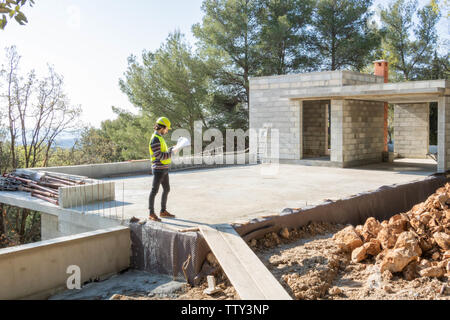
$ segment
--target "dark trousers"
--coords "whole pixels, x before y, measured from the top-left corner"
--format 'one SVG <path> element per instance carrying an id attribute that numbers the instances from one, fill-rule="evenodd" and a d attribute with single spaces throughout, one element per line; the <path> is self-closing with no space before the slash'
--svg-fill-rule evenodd
<path id="1" fill-rule="evenodd" d="M 159 190 L 160 185 L 162 185 L 163 189 L 161 204 L 161 213 L 166 211 L 167 201 L 168 195 L 170 191 L 169 174 L 169 169 L 163 170 L 153 170 L 153 180 L 152 189 L 149 198 L 149 207 L 150 213 L 155 213 L 154 206 L 155 198 Z"/>

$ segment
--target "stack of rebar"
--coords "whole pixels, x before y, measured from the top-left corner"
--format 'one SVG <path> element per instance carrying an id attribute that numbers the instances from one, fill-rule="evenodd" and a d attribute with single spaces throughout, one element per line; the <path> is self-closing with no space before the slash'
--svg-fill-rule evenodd
<path id="1" fill-rule="evenodd" d="M 31 196 L 58 205 L 59 195 L 59 188 L 62 187 L 84 185 L 85 181 L 71 179 L 65 176 L 61 176 L 57 174 L 49 173 L 41 173 L 30 171 L 18 170 L 10 174 L 3 174 L 3 179 L 9 182 L 10 185 L 14 185 L 15 187 L 8 191 L 17 191 L 17 190 L 31 193 Z"/>

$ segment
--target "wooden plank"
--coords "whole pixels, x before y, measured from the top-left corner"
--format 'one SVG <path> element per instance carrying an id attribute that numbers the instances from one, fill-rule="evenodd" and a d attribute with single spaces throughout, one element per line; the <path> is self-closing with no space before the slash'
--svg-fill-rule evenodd
<path id="1" fill-rule="evenodd" d="M 251 278 L 244 272 L 242 272 L 242 267 L 240 262 L 236 255 L 233 252 L 220 233 L 216 230 L 209 227 L 201 226 L 200 229 L 208 244 L 216 257 L 222 268 L 235 288 L 242 300 L 264 300 L 265 298 L 264 294 L 257 288 Z"/>
<path id="2" fill-rule="evenodd" d="M 285 290 L 234 229 L 229 225 L 223 225 L 216 228 L 201 225 L 200 229 L 206 240 L 221 266 L 238 293 L 242 300 L 290 300 L 292 299 Z"/>

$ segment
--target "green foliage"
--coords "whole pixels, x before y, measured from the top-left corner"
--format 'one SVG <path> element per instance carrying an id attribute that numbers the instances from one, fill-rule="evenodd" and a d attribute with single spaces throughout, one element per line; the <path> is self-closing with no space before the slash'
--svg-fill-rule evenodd
<path id="1" fill-rule="evenodd" d="M 206 119 L 208 108 L 211 102 L 211 97 L 208 90 L 209 80 L 206 66 L 198 56 L 194 54 L 179 31 L 169 35 L 164 44 L 155 52 L 144 52 L 142 56 L 143 63 L 138 62 L 135 56 L 129 57 L 129 65 L 124 79 L 120 80 L 120 86 L 123 92 L 127 94 L 130 100 L 142 113 L 153 119 L 163 116 L 170 118 L 173 128 L 188 128 L 193 134 L 195 121 L 200 120 L 207 127 Z"/>
<path id="2" fill-rule="evenodd" d="M 35 0 L 0 0 L 0 14 L 2 14 L 0 21 L 0 29 L 4 30 L 8 22 L 8 18 L 10 19 L 14 18 L 19 25 L 25 25 L 28 21 L 25 14 L 20 10 L 25 6 L 27 2 L 33 7 Z"/>
<path id="3" fill-rule="evenodd" d="M 262 60 L 261 71 L 261 75 L 280 75 L 296 71 L 300 69 L 307 69 L 311 68 L 311 60 L 309 56 L 309 51 L 311 48 L 311 32 L 306 29 L 311 22 L 311 17 L 313 10 L 313 0 L 260 0 L 258 3 L 258 12 L 257 16 L 260 27 L 259 40 L 258 45 Z"/>
<path id="4" fill-rule="evenodd" d="M 417 10 L 417 0 L 395 0 L 385 9 L 381 10 L 381 19 L 385 33 L 383 44 L 384 58 L 390 62 L 392 73 L 392 77 L 394 81 L 407 80 L 414 80 L 424 78 L 424 73 L 429 75 L 430 64 L 436 51 L 437 39 L 436 25 L 440 17 L 440 14 L 436 6 L 432 3 Z M 414 23 L 413 17 L 417 14 L 418 22 Z M 444 65 L 448 66 L 448 55 Z M 443 66 L 439 62 L 438 65 Z"/>
<path id="5" fill-rule="evenodd" d="M 205 0 L 202 5 L 204 16 L 202 22 L 194 25 L 192 29 L 203 55 L 209 59 L 216 60 L 212 64 L 216 66 L 213 75 L 217 79 L 216 84 L 222 93 L 233 92 L 239 103 L 248 104 L 249 98 L 249 77 L 260 74 L 261 58 L 259 44 L 259 27 L 257 14 L 260 9 L 258 1 L 248 0 Z"/>
<path id="6" fill-rule="evenodd" d="M 40 230 L 41 222 L 41 213 L 29 210 L 8 206 L 0 203 L 0 248 L 10 247 L 30 243 L 36 242 L 41 240 L 41 234 Z"/>
<path id="7" fill-rule="evenodd" d="M 317 63 L 322 69 L 329 70 L 336 70 L 350 68 L 356 70 L 361 70 L 372 58 L 372 54 L 380 42 L 380 35 L 369 23 L 372 13 L 369 9 L 372 4 L 372 0 L 318 0 L 312 23 L 315 35 L 313 41 L 315 50 L 314 52 Z"/>

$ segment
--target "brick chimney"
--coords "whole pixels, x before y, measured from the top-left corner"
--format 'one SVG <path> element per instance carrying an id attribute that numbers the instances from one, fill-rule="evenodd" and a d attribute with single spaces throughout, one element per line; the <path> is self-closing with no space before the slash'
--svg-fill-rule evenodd
<path id="1" fill-rule="evenodd" d="M 384 77 L 384 82 L 387 83 L 389 82 L 388 78 L 389 74 L 389 69 L 388 62 L 385 60 L 376 60 L 378 61 L 374 61 L 375 69 L 375 73 L 373 73 L 377 76 L 381 76 Z"/>
<path id="2" fill-rule="evenodd" d="M 381 76 L 384 77 L 384 83 L 388 83 L 389 81 L 389 66 L 387 61 L 385 60 L 376 60 L 378 61 L 374 61 L 375 70 L 374 74 L 377 76 Z M 389 109 L 387 101 L 384 106 L 384 152 L 388 152 L 388 111 Z"/>

